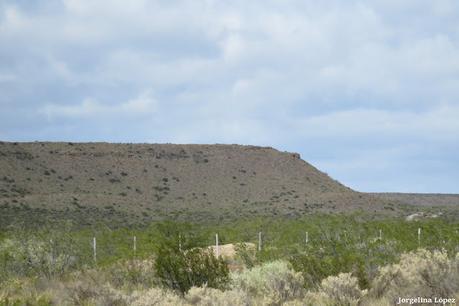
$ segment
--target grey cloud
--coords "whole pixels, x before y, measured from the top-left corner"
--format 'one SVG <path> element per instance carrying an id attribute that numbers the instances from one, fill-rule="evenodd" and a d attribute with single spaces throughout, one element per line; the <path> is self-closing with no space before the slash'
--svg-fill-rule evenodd
<path id="1" fill-rule="evenodd" d="M 128 1 L 49 0 L 45 1 L 5 1 L 0 4 L 0 105 L 0 137 L 7 140 L 82 140 L 180 142 L 223 142 L 268 145 L 299 152 L 306 158 L 357 189 L 380 189 L 407 190 L 432 183 L 432 189 L 455 191 L 446 181 L 457 180 L 457 173 L 445 170 L 446 165 L 456 170 L 459 103 L 459 4 L 453 0 L 421 1 L 266 1 Z M 391 176 L 404 164 L 406 171 L 391 186 Z M 421 172 L 423 162 L 440 180 L 436 181 Z M 367 181 L 372 172 L 379 171 L 378 181 Z M 424 185 L 411 182 L 416 175 L 424 180 Z"/>

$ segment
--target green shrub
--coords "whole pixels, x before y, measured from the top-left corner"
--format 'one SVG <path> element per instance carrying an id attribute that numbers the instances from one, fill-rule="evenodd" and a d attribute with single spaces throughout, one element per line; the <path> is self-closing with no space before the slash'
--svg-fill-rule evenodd
<path id="1" fill-rule="evenodd" d="M 65 234 L 55 233 L 45 239 L 34 235 L 19 237 L 15 237 L 11 239 L 6 239 L 0 242 L 0 282 L 2 276 L 5 278 L 17 276 L 23 276 L 40 275 L 49 278 L 62 275 L 76 266 L 75 247 L 72 243 L 72 240 L 67 238 Z"/>
<path id="2" fill-rule="evenodd" d="M 163 285 L 170 289 L 175 290 L 183 294 L 187 292 L 192 286 L 201 286 L 206 285 L 212 288 L 224 288 L 229 280 L 229 272 L 227 264 L 222 258 L 216 258 L 211 251 L 197 248 L 185 251 L 180 251 L 169 247 L 166 246 L 159 248 L 155 265 L 155 269 L 158 277 Z"/>
<path id="3" fill-rule="evenodd" d="M 16 279 L 11 278 L 5 282 L 0 285 L 0 306 L 20 306 L 27 305 L 45 306 L 52 305 L 52 293 L 46 288 L 42 288 L 38 290 L 35 285 L 37 280 L 23 279 Z"/>
<path id="4" fill-rule="evenodd" d="M 256 258 L 256 254 L 254 248 L 254 244 L 253 246 L 245 243 L 238 243 L 240 244 L 235 244 L 236 256 L 236 258 L 240 260 L 244 265 L 247 268 L 253 268 L 257 262 Z"/>
<path id="5" fill-rule="evenodd" d="M 46 295 L 35 296 L 37 297 L 23 298 L 1 298 L 0 296 L 0 306 L 20 306 L 24 305 L 43 306 L 48 306 L 53 305 L 49 296 L 45 294 Z"/>

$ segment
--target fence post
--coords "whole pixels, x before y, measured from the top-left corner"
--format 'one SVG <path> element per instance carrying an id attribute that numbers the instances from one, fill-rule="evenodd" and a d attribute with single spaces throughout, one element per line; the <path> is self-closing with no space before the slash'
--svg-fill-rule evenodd
<path id="1" fill-rule="evenodd" d="M 421 228 L 418 228 L 418 247 L 420 247 L 421 243 Z"/>
<path id="2" fill-rule="evenodd" d="M 218 259 L 219 255 L 219 245 L 218 234 L 217 232 L 215 237 L 216 241 L 216 256 Z"/>
<path id="3" fill-rule="evenodd" d="M 383 230 L 379 229 L 379 240 L 382 240 L 382 231 Z"/>
<path id="4" fill-rule="evenodd" d="M 93 255 L 94 263 L 97 264 L 97 246 L 96 237 L 93 237 Z"/>
<path id="5" fill-rule="evenodd" d="M 136 241 L 137 242 L 136 236 L 134 236 L 133 239 L 133 246 L 134 258 L 136 255 L 137 245 Z"/>
<path id="6" fill-rule="evenodd" d="M 261 251 L 262 249 L 262 232 L 259 232 L 258 235 L 258 251 Z"/>
<path id="7" fill-rule="evenodd" d="M 51 263 L 54 268 L 55 262 L 55 256 L 53 240 L 51 239 L 50 239 L 51 255 Z"/>
<path id="8" fill-rule="evenodd" d="M 305 243 L 308 244 L 309 239 L 307 230 L 305 233 Z"/>
<path id="9" fill-rule="evenodd" d="M 181 235 L 179 232 L 179 250 L 181 253 L 182 249 L 181 239 Z"/>

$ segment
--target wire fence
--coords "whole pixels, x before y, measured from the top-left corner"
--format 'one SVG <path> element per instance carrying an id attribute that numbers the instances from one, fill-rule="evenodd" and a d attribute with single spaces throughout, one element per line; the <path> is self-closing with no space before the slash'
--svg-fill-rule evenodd
<path id="1" fill-rule="evenodd" d="M 402 243 L 407 241 L 397 241 L 397 238 L 384 235 L 384 230 L 380 229 L 373 235 L 368 235 L 364 237 L 360 235 L 352 235 L 346 231 L 330 233 L 322 232 L 314 236 L 309 231 L 305 231 L 300 235 L 295 235 L 296 237 L 289 237 L 280 243 L 271 232 L 260 232 L 252 234 L 253 238 L 246 241 L 230 241 L 221 239 L 222 235 L 218 233 L 214 233 L 213 242 L 208 238 L 207 243 L 201 243 L 200 247 L 211 247 L 214 251 L 215 256 L 219 257 L 221 254 L 221 248 L 228 244 L 239 245 L 248 243 L 255 246 L 255 251 L 259 253 L 281 249 L 278 253 L 284 256 L 302 256 L 305 252 L 314 248 L 321 248 L 327 245 L 334 244 L 341 244 L 351 246 L 355 248 L 361 245 L 363 249 L 370 244 L 379 244 L 384 245 L 385 242 L 397 242 Z M 110 243 L 111 239 L 103 239 L 103 243 L 99 244 L 96 236 L 92 237 L 90 245 L 94 264 L 97 264 L 98 258 L 102 256 L 115 257 L 124 257 L 120 254 L 136 257 L 139 254 L 144 257 L 154 253 L 153 243 L 150 239 L 140 240 L 135 235 L 124 239 L 117 239 L 116 244 Z M 407 249 L 413 249 L 422 247 L 433 248 L 440 248 L 449 246 L 449 248 L 459 252 L 459 238 L 453 241 L 441 238 L 436 235 L 429 237 L 420 227 L 415 230 L 412 236 L 413 240 L 411 244 Z M 179 233 L 177 240 L 177 249 L 181 252 L 185 250 L 183 245 L 186 238 L 185 234 Z"/>

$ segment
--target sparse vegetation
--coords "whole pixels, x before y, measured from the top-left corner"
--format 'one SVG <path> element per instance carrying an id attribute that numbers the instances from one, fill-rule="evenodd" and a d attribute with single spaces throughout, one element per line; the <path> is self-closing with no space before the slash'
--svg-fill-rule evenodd
<path id="1" fill-rule="evenodd" d="M 240 272 L 232 272 L 228 277 L 229 282 L 224 288 L 216 289 L 205 285 L 192 287 L 183 294 L 161 286 L 157 280 L 151 264 L 155 260 L 118 262 L 102 268 L 86 268 L 68 275 L 64 278 L 54 278 L 43 280 L 34 278 L 12 279 L 2 283 L 0 291 L 0 305 L 141 305 L 293 305 L 392 305 L 400 295 L 434 297 L 440 295 L 446 298 L 459 298 L 458 278 L 459 254 L 449 257 L 445 252 L 420 249 L 415 252 L 402 254 L 401 260 L 393 264 L 380 267 L 370 289 L 361 289 L 356 278 L 350 273 L 343 273 L 323 279 L 318 287 L 309 290 L 303 287 L 301 273 L 294 271 L 287 261 L 268 262 Z M 444 276 L 448 281 L 440 281 Z M 131 273 L 134 266 L 134 278 Z"/>
<path id="2" fill-rule="evenodd" d="M 45 215 L 50 218 L 88 220 L 84 223 L 96 224 L 101 221 L 106 221 L 107 215 L 100 219 L 98 213 L 88 217 L 88 212 L 80 210 L 74 212 L 76 216 L 62 216 L 59 211 L 67 207 L 72 210 L 74 205 L 66 199 L 72 196 L 80 198 L 80 206 L 101 208 L 114 202 L 120 203 L 108 221 L 111 226 L 125 226 L 117 221 L 124 218 L 131 224 L 145 225 L 134 217 L 142 214 L 147 206 L 155 206 L 155 211 L 147 211 L 148 219 L 153 220 L 174 218 L 178 221 L 202 222 L 204 214 L 195 208 L 206 205 L 205 221 L 234 221 L 246 218 L 275 216 L 292 218 L 315 213 L 370 211 L 375 216 L 406 216 L 420 211 L 415 205 L 401 205 L 397 199 L 383 199 L 350 190 L 299 159 L 292 159 L 293 154 L 264 147 L 225 145 L 95 144 L 89 143 L 11 143 L 5 142 L 0 148 L 0 167 L 2 171 L 0 182 L 0 207 L 7 199 L 9 203 L 21 202 L 27 204 L 31 212 L 40 209 L 40 219 Z M 432 215 L 442 212 L 444 217 L 459 220 L 458 210 L 450 203 L 457 203 L 459 198 L 449 195 L 441 203 L 444 207 L 432 211 Z M 3 218 L 0 228 L 15 223 L 29 223 L 32 215 L 17 214 L 11 218 Z M 16 167 L 10 167 L 11 160 L 15 160 Z M 422 210 L 431 209 L 422 204 Z M 437 195 L 428 200 L 441 198 Z M 176 213 L 188 209 L 187 213 Z M 285 167 L 275 167 L 281 163 Z M 214 186 L 224 186 L 223 190 Z M 143 158 L 131 158 L 139 155 Z"/>
<path id="3" fill-rule="evenodd" d="M 297 163 L 290 153 L 282 153 L 269 148 L 233 146 L 217 146 L 46 144 L 17 144 L 3 143 L 0 152 L 0 166 L 14 158 L 18 168 L 5 167 L 0 180 L 0 305 L 162 305 L 391 305 L 397 295 L 417 295 L 457 297 L 459 280 L 459 228 L 457 207 L 449 205 L 456 198 L 450 195 L 443 208 L 409 206 L 349 190 L 303 162 Z M 220 244 L 237 244 L 235 256 L 217 258 L 208 246 L 214 245 L 217 232 Z M 95 259 L 92 247 L 93 238 L 97 238 L 97 253 Z M 417 217 L 409 221 L 404 218 L 413 212 Z M 255 250 L 259 237 L 262 242 L 261 250 Z M 218 158 L 229 161 L 223 167 Z M 214 186 L 227 186 L 224 192 Z M 67 163 L 70 155 L 76 163 Z M 281 163 L 283 167 L 267 167 Z"/>

